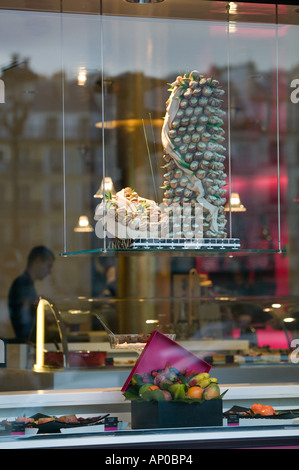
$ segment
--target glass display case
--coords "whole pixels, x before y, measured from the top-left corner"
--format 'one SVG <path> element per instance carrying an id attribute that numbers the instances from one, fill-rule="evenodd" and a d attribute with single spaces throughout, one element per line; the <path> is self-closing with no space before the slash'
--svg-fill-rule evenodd
<path id="1" fill-rule="evenodd" d="M 254 5 L 219 2 L 211 2 L 193 10 L 192 3 L 182 10 L 179 2 L 136 5 L 129 2 L 103 2 L 101 16 L 89 19 L 90 31 L 98 32 L 95 55 L 89 58 L 89 44 L 79 43 L 83 60 L 79 67 L 77 56 L 72 56 L 73 41 L 62 35 L 64 67 L 69 72 L 62 84 L 67 91 L 69 82 L 74 82 L 82 76 L 81 93 L 91 120 L 89 128 L 94 133 L 77 149 L 86 166 L 84 176 L 86 180 L 80 200 L 76 205 L 79 189 L 73 175 L 74 155 L 68 138 L 63 141 L 65 214 L 64 229 L 64 254 L 87 252 L 103 253 L 125 251 L 163 251 L 187 254 L 235 253 L 246 254 L 253 252 L 280 253 L 285 249 L 285 211 L 281 209 L 286 189 L 283 144 L 285 122 L 281 117 L 286 111 L 285 80 L 281 72 L 282 42 L 290 30 L 280 23 L 280 11 L 275 5 Z M 85 215 L 92 226 L 80 227 L 85 235 L 79 238 L 75 222 Z M 66 30 L 79 18 L 62 18 Z M 72 103 L 64 101 L 64 116 L 70 115 Z"/>

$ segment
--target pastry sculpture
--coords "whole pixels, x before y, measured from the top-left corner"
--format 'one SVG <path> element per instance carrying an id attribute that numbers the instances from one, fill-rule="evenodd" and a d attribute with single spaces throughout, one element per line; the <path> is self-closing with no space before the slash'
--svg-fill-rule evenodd
<path id="1" fill-rule="evenodd" d="M 223 120 L 225 113 L 221 108 L 224 91 L 217 80 L 206 78 L 197 71 L 179 77 L 171 85 L 171 93 L 166 105 L 166 113 L 162 130 L 164 193 L 163 205 L 159 205 L 154 201 L 140 197 L 132 188 L 126 187 L 114 195 L 106 194 L 106 204 L 102 203 L 96 208 L 95 219 L 99 221 L 96 227 L 96 236 L 102 235 L 104 224 L 111 240 L 110 247 L 114 248 L 129 247 L 132 240 L 149 239 L 222 239 L 227 238 L 224 206 L 226 202 L 226 189 L 225 156 Z"/>
<path id="2" fill-rule="evenodd" d="M 221 109 L 223 90 L 219 85 L 218 81 L 211 78 L 206 78 L 197 71 L 192 71 L 189 75 L 179 76 L 172 85 L 171 94 L 167 104 L 166 114 L 162 131 L 162 143 L 165 153 L 163 157 L 165 161 L 164 167 L 167 171 L 164 175 L 164 201 L 166 205 L 187 204 L 194 206 L 198 204 L 202 205 L 203 225 L 202 224 L 203 237 L 212 238 L 225 238 L 227 235 L 225 230 L 226 220 L 224 209 L 226 198 L 224 163 L 225 158 L 223 119 L 225 112 Z M 195 215 L 192 229 L 198 221 Z"/>

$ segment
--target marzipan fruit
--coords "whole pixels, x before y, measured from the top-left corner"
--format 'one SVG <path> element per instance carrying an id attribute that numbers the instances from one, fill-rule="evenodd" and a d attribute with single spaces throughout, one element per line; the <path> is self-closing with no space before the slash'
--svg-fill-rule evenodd
<path id="1" fill-rule="evenodd" d="M 209 378 L 205 379 L 204 379 L 200 381 L 199 381 L 198 385 L 202 388 L 205 388 L 209 386 L 211 382 Z"/>
<path id="2" fill-rule="evenodd" d="M 210 400 L 216 398 L 220 395 L 220 389 L 217 383 L 212 383 L 204 390 L 203 394 L 203 398 L 206 400 Z"/>
<path id="3" fill-rule="evenodd" d="M 170 385 L 168 389 L 169 391 L 172 395 L 174 400 L 186 398 L 185 397 L 186 388 L 184 384 L 176 383 L 171 385 Z"/>
<path id="4" fill-rule="evenodd" d="M 190 378 L 188 385 L 191 387 L 192 386 L 199 385 L 203 388 L 205 387 L 201 385 L 201 381 L 202 382 L 209 379 L 209 373 L 198 373 Z M 206 386 L 209 384 L 207 383 L 208 384 L 204 386 Z"/>

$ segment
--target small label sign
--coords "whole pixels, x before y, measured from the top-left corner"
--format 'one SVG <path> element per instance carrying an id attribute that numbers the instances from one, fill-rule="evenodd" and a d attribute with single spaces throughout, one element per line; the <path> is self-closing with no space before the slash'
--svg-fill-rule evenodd
<path id="1" fill-rule="evenodd" d="M 236 414 L 229 414 L 227 417 L 227 426 L 239 426 L 239 416 Z"/>
<path id="2" fill-rule="evenodd" d="M 105 431 L 113 431 L 118 430 L 118 418 L 116 417 L 108 417 L 106 418 L 105 419 Z"/>

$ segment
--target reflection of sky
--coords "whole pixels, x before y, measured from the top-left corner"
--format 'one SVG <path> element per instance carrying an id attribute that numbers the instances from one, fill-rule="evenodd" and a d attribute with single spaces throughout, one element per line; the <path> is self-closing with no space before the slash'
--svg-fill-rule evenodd
<path id="1" fill-rule="evenodd" d="M 109 76 L 128 71 L 142 71 L 148 75 L 162 77 L 196 69 L 204 73 L 212 66 L 227 66 L 227 37 L 225 24 L 193 21 L 136 19 L 130 18 L 104 17 L 104 60 L 105 74 Z M 78 15 L 63 15 L 62 20 L 60 14 L 30 12 L 2 11 L 0 18 L 0 68 L 10 63 L 12 54 L 16 53 L 22 58 L 29 58 L 31 67 L 36 73 L 50 75 L 62 69 L 62 63 L 68 74 L 77 75 L 79 67 L 85 67 L 92 72 L 100 70 L 101 66 L 100 44 L 101 40 L 100 28 L 102 19 L 98 16 Z M 269 25 L 262 26 L 250 24 L 234 27 L 230 37 L 230 60 L 232 65 L 254 61 L 258 70 L 267 70 L 275 65 L 275 29 Z M 280 53 L 284 67 L 289 68 L 299 63 L 297 49 L 299 28 L 294 26 L 282 26 L 279 33 Z"/>

